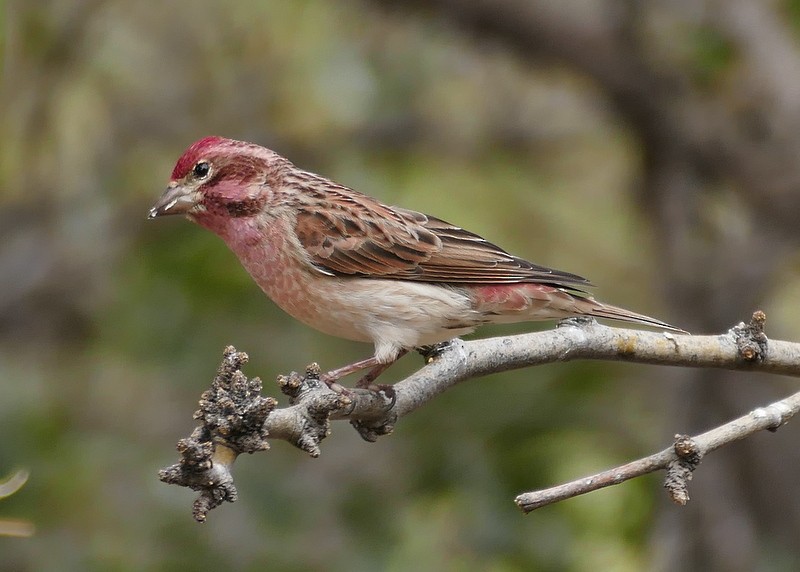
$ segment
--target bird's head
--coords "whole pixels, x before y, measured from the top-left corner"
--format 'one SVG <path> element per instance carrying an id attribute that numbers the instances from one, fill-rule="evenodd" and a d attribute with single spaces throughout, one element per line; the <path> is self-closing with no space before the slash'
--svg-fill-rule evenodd
<path id="1" fill-rule="evenodd" d="M 175 165 L 166 191 L 149 211 L 149 218 L 170 215 L 181 214 L 202 225 L 217 230 L 232 219 L 238 219 L 255 216 L 268 208 L 272 195 L 271 184 L 280 169 L 282 160 L 276 153 L 257 145 L 215 136 L 209 136 L 195 142 L 184 152 Z"/>

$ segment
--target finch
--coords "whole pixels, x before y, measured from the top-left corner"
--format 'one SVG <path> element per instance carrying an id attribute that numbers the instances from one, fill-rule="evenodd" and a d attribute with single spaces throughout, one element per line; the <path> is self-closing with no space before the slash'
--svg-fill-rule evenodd
<path id="1" fill-rule="evenodd" d="M 194 142 L 177 161 L 166 191 L 149 212 L 149 218 L 179 214 L 220 236 L 266 295 L 291 316 L 326 334 L 375 345 L 373 357 L 330 372 L 326 381 L 334 381 L 347 373 L 372 367 L 369 381 L 409 349 L 435 344 L 472 332 L 481 324 L 526 322 L 580 316 L 607 318 L 681 332 L 683 331 L 659 320 L 597 301 L 583 289 L 591 284 L 582 276 L 541 266 L 513 255 L 476 234 L 432 216 L 383 203 L 378 200 L 298 167 L 272 150 L 250 143 L 213 136 Z"/>

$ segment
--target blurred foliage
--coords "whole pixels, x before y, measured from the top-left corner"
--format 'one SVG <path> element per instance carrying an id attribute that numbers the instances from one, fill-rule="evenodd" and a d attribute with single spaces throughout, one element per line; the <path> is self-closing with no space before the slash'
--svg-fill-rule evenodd
<path id="1" fill-rule="evenodd" d="M 10 518 L 0 518 L 0 537 L 12 537 L 23 538 L 32 536 L 35 532 L 35 528 L 32 523 L 28 521 Z M 9 497 L 17 492 L 24 486 L 30 474 L 25 470 L 20 468 L 0 481 L 0 501 Z"/>
<path id="2" fill-rule="evenodd" d="M 729 67 L 735 60 L 735 50 L 731 42 L 727 41 L 723 35 L 708 28 L 700 28 L 695 31 L 694 38 L 694 52 L 691 59 L 695 64 L 695 80 L 702 84 L 708 84 L 721 76 L 723 71 Z"/>
<path id="3" fill-rule="evenodd" d="M 791 24 L 795 32 L 800 35 L 800 1 L 796 0 L 785 0 L 779 4 L 781 9 Z"/>
<path id="4" fill-rule="evenodd" d="M 158 483 L 155 471 L 174 461 L 174 442 L 194 425 L 190 416 L 227 343 L 251 353 L 248 373 L 266 379 L 317 360 L 326 367 L 364 356 L 371 348 L 325 337 L 286 317 L 267 301 L 218 239 L 182 220 L 145 221 L 145 213 L 166 183 L 172 164 L 187 145 L 204 134 L 218 134 L 268 144 L 300 165 L 392 203 L 423 210 L 481 233 L 523 257 L 592 277 L 602 299 L 659 316 L 651 240 L 628 193 L 640 167 L 637 147 L 591 83 L 556 66 L 526 66 L 498 46 L 476 43 L 438 21 L 390 15 L 361 2 L 324 0 L 142 3 L 102 0 L 73 2 L 10 1 L 3 12 L 3 151 L 0 155 L 0 433 L 0 475 L 19 465 L 30 468 L 29 485 L 0 505 L 0 518 L 12 515 L 35 522 L 37 534 L 29 539 L 0 538 L 0 570 L 440 570 L 646 570 L 647 535 L 659 482 L 642 480 L 548 508 L 524 519 L 511 501 L 516 493 L 601 469 L 651 450 L 669 440 L 647 395 L 654 384 L 668 382 L 670 373 L 614 364 L 559 364 L 468 381 L 400 423 L 394 435 L 368 445 L 340 422 L 315 461 L 279 442 L 268 453 L 240 460 L 236 468 L 241 501 L 214 511 L 204 527 L 189 518 L 192 493 Z M 692 48 L 698 71 L 711 77 L 731 62 L 731 50 L 717 37 L 699 32 Z M 421 364 L 414 355 L 388 374 L 400 376 Z M 525 331 L 537 326 L 487 328 L 481 335 Z"/>

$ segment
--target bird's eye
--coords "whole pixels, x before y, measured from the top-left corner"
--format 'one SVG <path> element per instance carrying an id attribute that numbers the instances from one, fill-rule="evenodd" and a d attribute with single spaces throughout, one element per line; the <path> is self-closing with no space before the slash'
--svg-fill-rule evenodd
<path id="1" fill-rule="evenodd" d="M 203 179 L 209 174 L 210 170 L 210 166 L 208 162 L 204 161 L 199 161 L 194 167 L 192 171 L 194 177 L 198 179 Z"/>

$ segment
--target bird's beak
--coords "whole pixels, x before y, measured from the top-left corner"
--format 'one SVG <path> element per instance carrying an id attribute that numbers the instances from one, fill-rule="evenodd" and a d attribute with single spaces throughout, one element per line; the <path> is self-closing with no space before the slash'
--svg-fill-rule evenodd
<path id="1" fill-rule="evenodd" d="M 150 210 L 148 216 L 149 219 L 167 215 L 187 214 L 191 209 L 197 205 L 200 197 L 197 191 L 175 183 L 171 183 L 158 201 L 153 206 Z"/>

